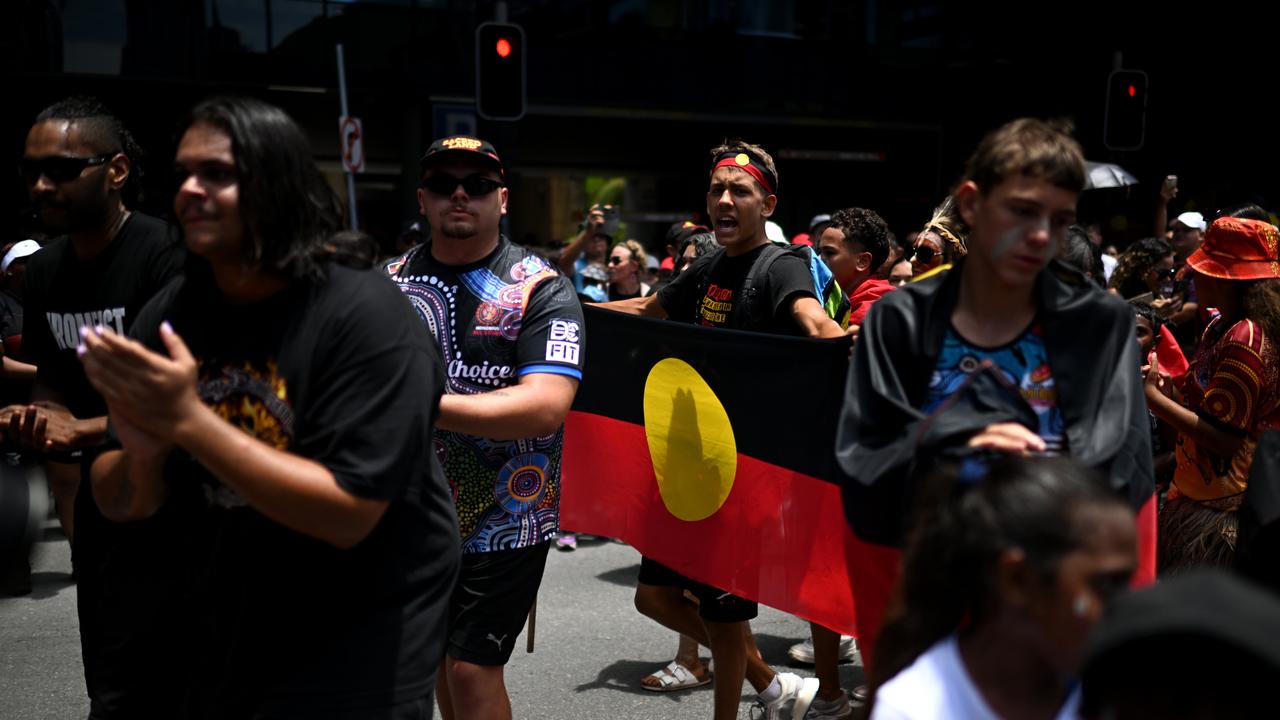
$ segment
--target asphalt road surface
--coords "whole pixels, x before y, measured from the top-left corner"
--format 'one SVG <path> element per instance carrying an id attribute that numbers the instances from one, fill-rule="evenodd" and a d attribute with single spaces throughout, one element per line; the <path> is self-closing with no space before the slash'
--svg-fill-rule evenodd
<path id="1" fill-rule="evenodd" d="M 607 720 L 709 719 L 712 711 L 711 686 L 674 693 L 653 693 L 640 688 L 638 678 L 668 663 L 675 653 L 676 636 L 635 612 L 632 601 L 639 556 L 632 548 L 609 541 L 581 541 L 575 553 L 551 552 L 538 603 L 534 654 L 526 653 L 526 635 L 522 634 L 506 674 L 515 718 Z M 8 720 L 85 718 L 88 705 L 84 692 L 75 606 L 75 586 L 71 583 L 69 548 L 52 520 L 33 558 L 33 594 L 18 598 L 0 598 L 0 717 Z M 752 626 L 765 659 L 781 669 L 787 664 L 786 648 L 808 636 L 808 623 L 763 607 Z M 842 685 L 849 690 L 862 680 L 861 668 L 853 664 L 841 665 Z M 753 694 L 745 684 L 740 717 L 746 718 Z M 803 675 L 812 675 L 811 667 L 786 668 Z"/>

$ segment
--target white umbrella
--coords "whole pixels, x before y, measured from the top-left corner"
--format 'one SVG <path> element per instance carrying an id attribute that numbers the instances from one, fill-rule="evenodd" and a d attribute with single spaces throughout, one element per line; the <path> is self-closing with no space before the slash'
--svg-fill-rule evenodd
<path id="1" fill-rule="evenodd" d="M 1138 184 L 1137 178 L 1116 164 L 1090 162 L 1086 161 L 1088 179 L 1086 189 L 1123 187 Z"/>

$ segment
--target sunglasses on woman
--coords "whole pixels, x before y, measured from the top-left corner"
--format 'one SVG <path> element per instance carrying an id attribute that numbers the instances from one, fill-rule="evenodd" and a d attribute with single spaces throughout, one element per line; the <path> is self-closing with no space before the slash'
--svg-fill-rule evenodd
<path id="1" fill-rule="evenodd" d="M 435 173 L 421 181 L 421 186 L 429 192 L 436 195 L 446 197 L 452 195 L 460 184 L 467 196 L 480 197 L 489 194 L 504 186 L 502 182 L 477 174 L 469 175 L 461 179 L 445 173 Z"/>
<path id="2" fill-rule="evenodd" d="M 28 185 L 33 185 L 43 176 L 55 183 L 67 182 L 78 178 L 86 168 L 104 164 L 113 158 L 115 153 L 85 157 L 54 156 L 43 158 L 24 158 L 19 161 L 19 172 Z"/>
<path id="3" fill-rule="evenodd" d="M 913 259 L 921 263 L 930 263 L 938 255 L 932 246 L 926 245 L 913 246 L 910 254 L 907 259 Z"/>

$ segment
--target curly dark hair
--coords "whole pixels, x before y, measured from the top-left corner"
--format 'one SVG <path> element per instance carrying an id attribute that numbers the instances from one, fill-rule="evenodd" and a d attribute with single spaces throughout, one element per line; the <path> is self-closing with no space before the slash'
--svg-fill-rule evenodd
<path id="1" fill-rule="evenodd" d="M 837 210 L 832 216 L 828 227 L 842 231 L 844 243 L 851 246 L 856 242 L 864 250 L 872 255 L 870 268 L 874 271 L 882 266 L 890 253 L 890 233 L 886 222 L 875 211 L 855 207 Z"/>
<path id="2" fill-rule="evenodd" d="M 1173 247 L 1166 241 L 1160 238 L 1150 237 L 1137 241 L 1121 253 L 1110 281 L 1109 287 L 1116 290 L 1122 298 L 1131 298 L 1150 291 L 1145 279 L 1146 274 L 1166 256 L 1173 254 Z"/>

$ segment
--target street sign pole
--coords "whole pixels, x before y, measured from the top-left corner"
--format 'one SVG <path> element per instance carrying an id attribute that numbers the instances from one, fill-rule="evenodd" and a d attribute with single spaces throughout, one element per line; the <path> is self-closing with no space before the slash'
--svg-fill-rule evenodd
<path id="1" fill-rule="evenodd" d="M 345 74 L 345 67 L 343 46 L 340 42 L 336 47 L 338 77 L 341 117 L 349 117 Z M 348 198 L 348 209 L 350 229 L 354 231 L 358 229 L 358 219 L 355 186 L 354 173 L 349 170 L 345 172 Z"/>

